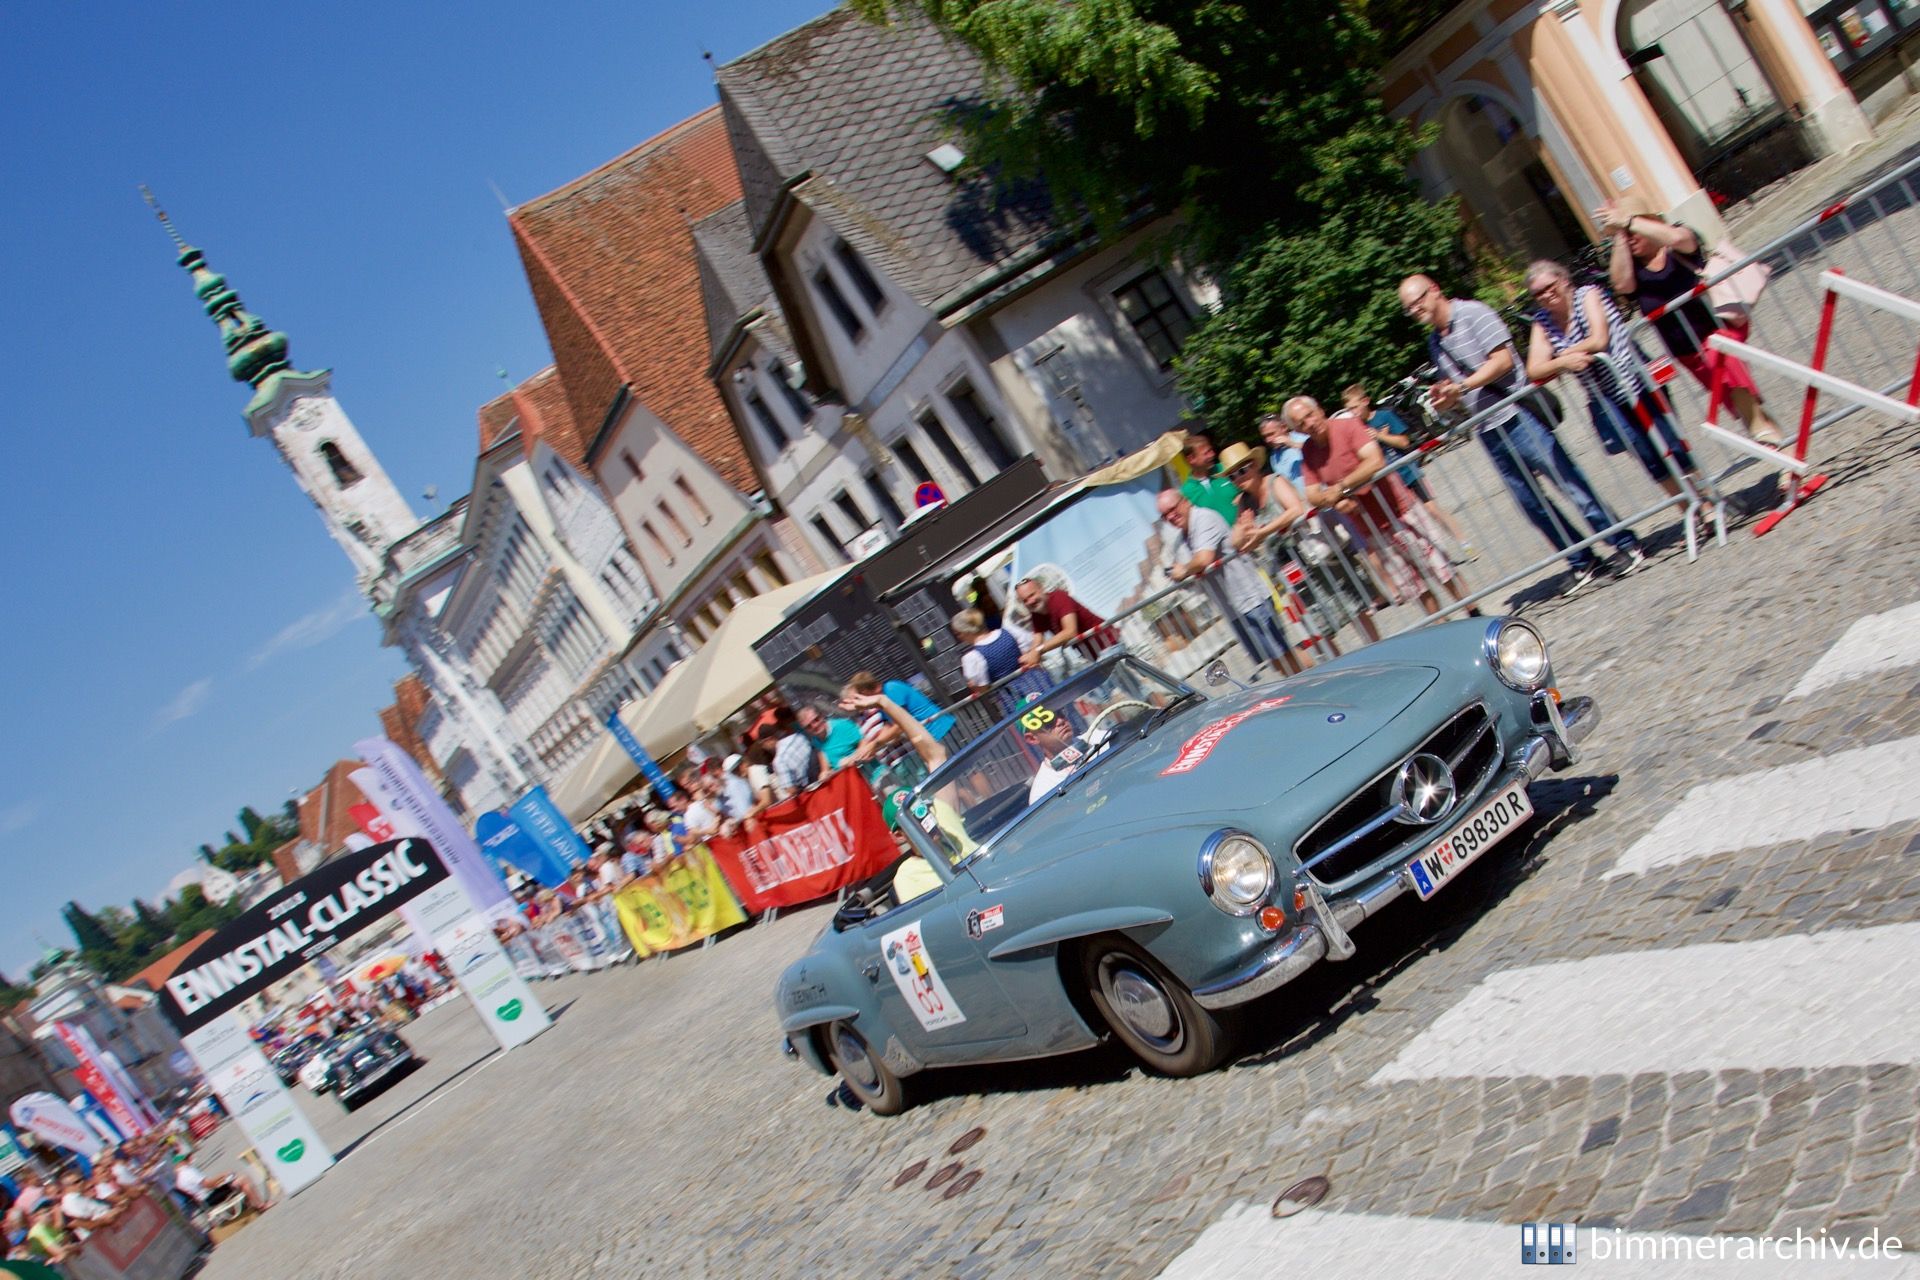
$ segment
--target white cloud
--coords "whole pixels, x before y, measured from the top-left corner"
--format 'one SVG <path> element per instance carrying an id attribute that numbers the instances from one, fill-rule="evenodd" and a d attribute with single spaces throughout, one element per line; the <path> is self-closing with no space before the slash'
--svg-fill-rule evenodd
<path id="1" fill-rule="evenodd" d="M 172 724 L 190 717 L 201 709 L 210 693 L 213 683 L 211 676 L 189 683 L 169 702 L 155 713 L 152 729 L 155 733 Z"/>
<path id="2" fill-rule="evenodd" d="M 39 815 L 39 807 L 36 803 L 22 801 L 0 810 L 0 835 L 10 834 L 21 830 L 32 824 Z"/>
<path id="3" fill-rule="evenodd" d="M 301 617 L 281 629 L 247 660 L 247 671 L 253 671 L 280 654 L 314 646 L 330 638 L 366 612 L 367 605 L 356 589 L 349 589 L 331 603 Z"/>

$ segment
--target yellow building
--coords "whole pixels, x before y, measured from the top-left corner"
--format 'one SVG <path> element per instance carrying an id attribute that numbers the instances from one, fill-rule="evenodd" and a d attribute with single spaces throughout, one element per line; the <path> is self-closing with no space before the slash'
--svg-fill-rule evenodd
<path id="1" fill-rule="evenodd" d="M 1597 235 L 1592 211 L 1603 199 L 1616 198 L 1642 211 L 1667 213 L 1712 234 L 1722 225 L 1717 211 L 1822 156 L 1847 150 L 1870 137 L 1872 125 L 1842 73 L 1878 86 L 1887 82 L 1828 5 L 1808 0 L 1819 32 L 1793 0 L 1473 0 L 1452 10 L 1392 59 L 1383 77 L 1384 98 L 1394 114 L 1439 126 L 1439 141 L 1421 155 L 1422 178 L 1434 195 L 1459 193 L 1476 231 L 1512 256 L 1562 255 Z M 1874 28 L 1857 15 L 1852 22 L 1898 57 L 1896 18 Z M 1883 111 L 1897 92 L 1878 91 L 1870 100 Z M 1861 0 L 1854 8 L 1879 10 L 1877 0 Z"/>

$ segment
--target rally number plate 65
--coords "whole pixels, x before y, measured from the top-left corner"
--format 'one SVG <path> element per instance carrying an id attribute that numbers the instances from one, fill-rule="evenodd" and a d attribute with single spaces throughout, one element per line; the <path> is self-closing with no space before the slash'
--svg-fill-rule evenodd
<path id="1" fill-rule="evenodd" d="M 1498 792 L 1445 837 L 1424 851 L 1406 866 L 1420 900 L 1429 899 L 1464 867 L 1497 841 L 1524 823 L 1534 813 L 1525 787 L 1515 783 Z"/>

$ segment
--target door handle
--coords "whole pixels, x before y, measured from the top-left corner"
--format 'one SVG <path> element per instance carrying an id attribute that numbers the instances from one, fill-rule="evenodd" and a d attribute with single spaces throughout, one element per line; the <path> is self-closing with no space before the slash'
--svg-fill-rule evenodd
<path id="1" fill-rule="evenodd" d="M 862 971 L 871 983 L 878 983 L 882 967 L 876 962 L 869 962 L 862 966 Z"/>

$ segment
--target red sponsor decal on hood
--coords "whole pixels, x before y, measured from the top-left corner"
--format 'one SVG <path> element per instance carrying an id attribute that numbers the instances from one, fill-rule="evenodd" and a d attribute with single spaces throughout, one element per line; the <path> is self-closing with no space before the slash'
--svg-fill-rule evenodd
<path id="1" fill-rule="evenodd" d="M 1188 773 L 1199 766 L 1230 731 L 1246 720 L 1257 714 L 1280 706 L 1290 701 L 1290 695 L 1262 700 L 1245 709 L 1211 724 L 1198 731 L 1183 745 L 1173 760 L 1161 773 L 1162 777 Z"/>

